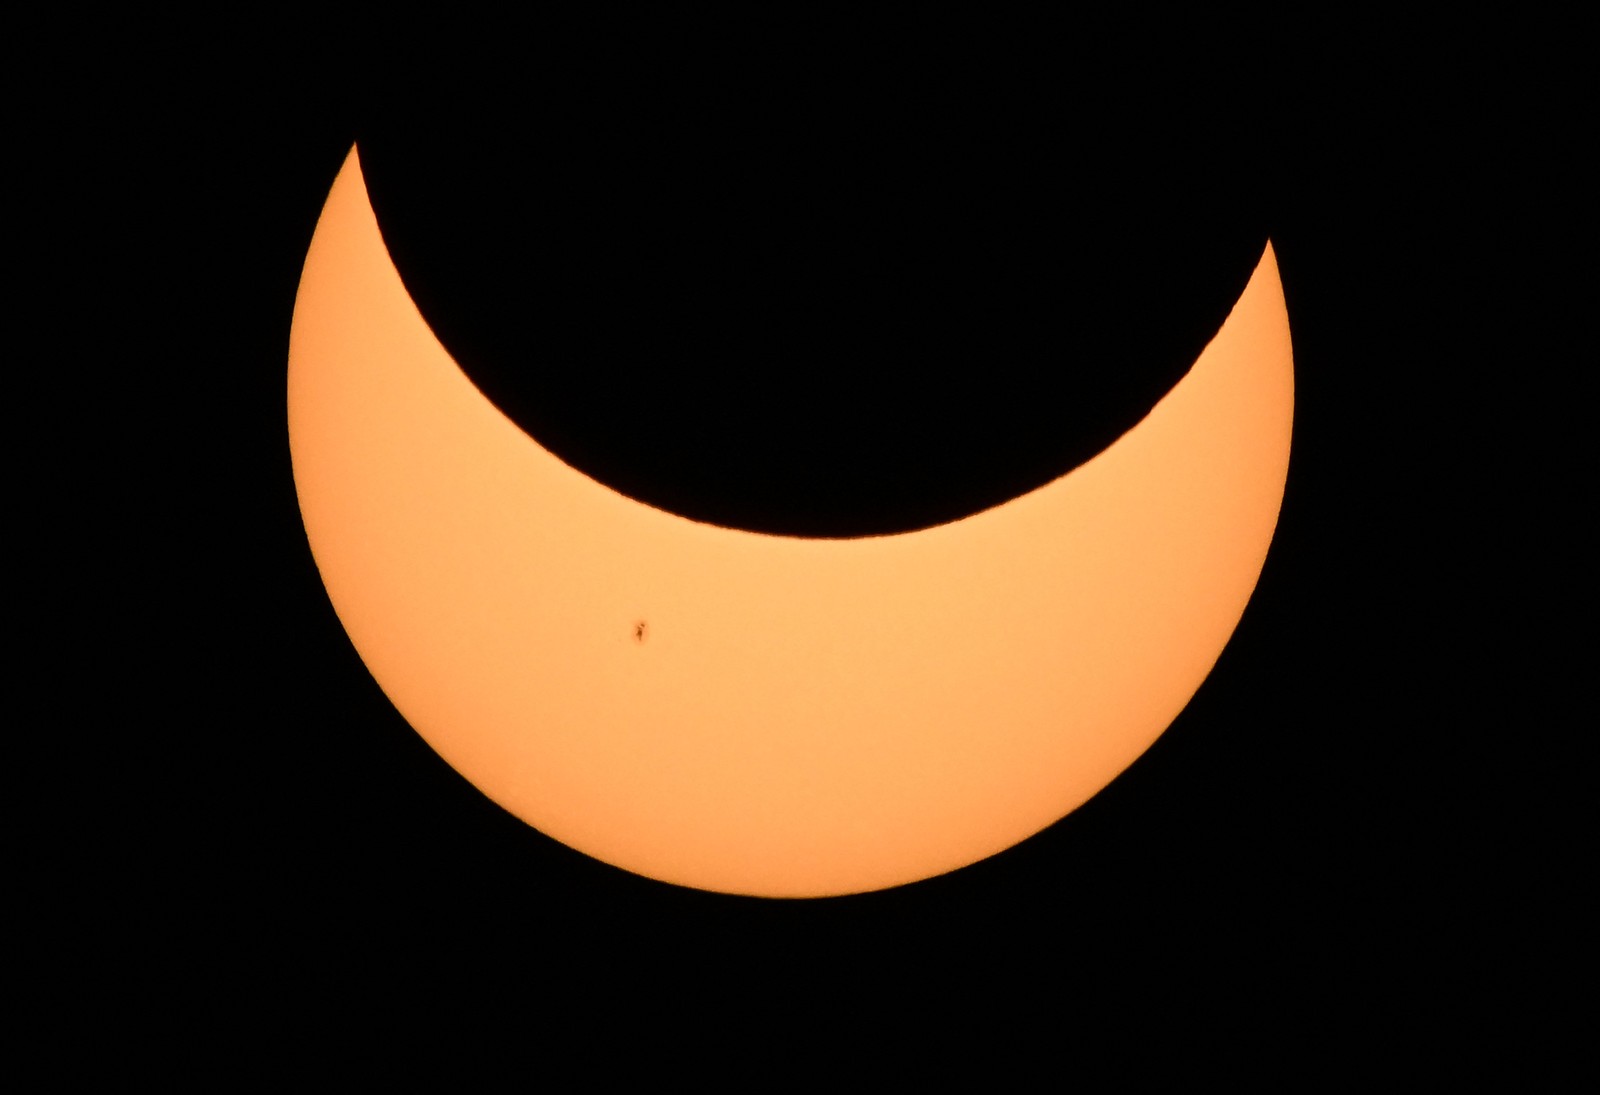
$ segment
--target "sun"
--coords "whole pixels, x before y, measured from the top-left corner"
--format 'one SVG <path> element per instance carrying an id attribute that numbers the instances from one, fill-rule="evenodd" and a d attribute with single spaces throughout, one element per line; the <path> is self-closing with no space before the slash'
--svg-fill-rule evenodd
<path id="1" fill-rule="evenodd" d="M 1141 423 L 1088 463 L 1032 492 L 962 519 L 904 534 L 837 540 L 773 536 L 698 523 L 623 496 L 563 463 L 500 413 L 464 376 L 418 313 L 386 253 L 353 150 L 332 189 L 307 258 L 291 332 L 288 409 L 295 480 L 308 539 L 331 600 L 361 658 L 410 725 L 475 786 L 523 820 L 580 851 L 648 877 L 715 891 L 798 897 L 876 890 L 943 873 L 999 852 L 1059 819 L 1113 780 L 1161 734 L 1209 673 L 1253 591 L 1274 531 L 1287 468 L 1293 411 L 1292 354 L 1282 292 L 1270 244 L 1228 319 L 1189 372 Z"/>

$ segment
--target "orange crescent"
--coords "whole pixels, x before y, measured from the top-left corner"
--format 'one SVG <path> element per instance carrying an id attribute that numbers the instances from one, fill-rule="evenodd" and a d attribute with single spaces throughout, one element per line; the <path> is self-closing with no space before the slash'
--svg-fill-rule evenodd
<path id="1" fill-rule="evenodd" d="M 696 523 L 624 497 L 566 465 L 502 415 L 467 379 L 422 319 L 388 258 L 353 150 L 333 186 L 310 247 L 293 316 L 287 410 L 295 481 L 310 545 L 335 610 L 376 681 L 411 725 L 461 774 L 513 814 L 569 846 L 644 876 L 714 891 L 810 897 L 884 888 L 946 872 L 1001 851 L 1074 810 L 1133 762 L 1184 708 L 1228 640 L 1257 581 L 1278 517 L 1290 448 L 1293 396 L 1291 345 L 1283 296 L 1270 244 L 1225 323 L 1185 377 L 1135 427 L 1091 461 L 1039 489 L 956 522 L 903 534 L 845 541 L 776 537 Z"/>

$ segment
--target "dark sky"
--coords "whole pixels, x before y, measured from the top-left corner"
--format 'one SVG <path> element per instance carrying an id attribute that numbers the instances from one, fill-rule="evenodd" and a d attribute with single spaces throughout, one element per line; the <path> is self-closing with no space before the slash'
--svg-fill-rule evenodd
<path id="1" fill-rule="evenodd" d="M 1525 207 L 1506 202 L 1504 162 L 1545 148 L 1488 41 L 1409 67 L 1392 51 L 1287 31 L 1178 89 L 1080 45 L 1057 67 L 928 53 L 920 64 L 859 44 L 849 64 L 688 66 L 660 48 L 650 68 L 605 51 L 473 66 L 498 73 L 494 96 L 382 38 L 357 51 L 359 79 L 341 70 L 344 48 L 277 29 L 284 47 L 238 62 L 176 58 L 78 115 L 70 196 L 110 246 L 96 276 L 132 286 L 131 308 L 104 317 L 124 355 L 69 355 L 64 374 L 100 429 L 106 543 L 129 543 L 139 573 L 107 596 L 113 686 L 66 699 L 100 710 L 128 775 L 118 819 L 78 813 L 51 829 L 115 864 L 90 891 L 146 912 L 175 968 L 224 993 L 241 982 L 303 992 L 451 991 L 480 999 L 542 983 L 659 1000 L 688 983 L 762 1007 L 785 994 L 846 993 L 858 1009 L 970 1005 L 971 993 L 1118 991 L 1206 993 L 1331 1016 L 1355 998 L 1396 1017 L 1407 1007 L 1375 984 L 1437 985 L 1504 906 L 1511 853 L 1484 802 L 1523 794 L 1531 777 L 1493 758 L 1511 662 L 1485 669 L 1470 636 L 1504 611 L 1500 598 L 1460 599 L 1496 563 L 1508 534 L 1470 516 L 1498 435 L 1466 423 L 1509 310 Z M 296 513 L 282 403 L 288 330 L 298 269 L 333 174 L 354 140 L 371 141 L 373 197 L 408 285 L 486 391 L 577 464 L 648 499 L 724 522 L 820 536 L 890 531 L 959 516 L 1061 474 L 1138 420 L 1215 329 L 1270 234 L 1280 261 L 1296 355 L 1296 433 L 1281 523 L 1255 597 L 1210 678 L 1156 747 L 1089 804 L 1013 850 L 954 874 L 886 893 L 796 904 L 700 894 L 624 874 L 547 840 L 481 797 L 410 730 L 364 671 L 323 594 Z M 775 371 L 791 377 L 787 399 L 760 401 Z M 432 104 L 425 125 L 397 124 L 418 98 Z M 959 377 L 959 389 L 930 382 L 928 362 Z M 649 168 L 666 178 L 652 199 L 637 182 Z M 101 655 L 68 645 L 85 673 Z"/>

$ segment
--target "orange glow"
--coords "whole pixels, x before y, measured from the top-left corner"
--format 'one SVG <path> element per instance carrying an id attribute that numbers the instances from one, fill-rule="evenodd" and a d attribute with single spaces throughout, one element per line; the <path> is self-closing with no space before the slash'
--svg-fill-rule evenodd
<path id="1" fill-rule="evenodd" d="M 287 409 L 295 478 L 310 544 L 335 610 L 376 681 L 411 725 L 461 774 L 516 816 L 575 849 L 646 876 L 708 890 L 809 897 L 883 888 L 943 873 L 1001 851 L 1075 809 L 1139 757 L 1182 709 L 1214 664 L 1252 593 L 1276 523 L 1289 454 L 1293 396 L 1290 338 L 1271 246 L 1219 334 L 1148 418 L 1087 464 L 1031 493 L 954 523 L 900 535 L 844 541 L 774 537 L 695 523 L 623 497 L 564 464 L 497 411 L 462 373 L 418 314 L 384 248 L 353 149 L 331 192 L 304 266 L 291 337 Z"/>

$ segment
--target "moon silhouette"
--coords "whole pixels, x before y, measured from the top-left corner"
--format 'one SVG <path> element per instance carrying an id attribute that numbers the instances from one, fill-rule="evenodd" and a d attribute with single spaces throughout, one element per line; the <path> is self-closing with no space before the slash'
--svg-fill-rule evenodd
<path id="1" fill-rule="evenodd" d="M 1277 521 L 1290 451 L 1294 375 L 1287 316 L 1270 243 L 1226 322 L 1189 371 L 1137 426 L 1087 463 L 1041 488 L 957 521 L 896 535 L 830 540 L 775 536 L 698 523 L 623 496 L 563 463 L 505 417 L 465 377 L 418 312 L 387 255 L 354 148 L 334 183 L 309 250 L 296 304 L 289 352 L 288 419 L 295 481 L 310 546 L 334 608 L 372 676 L 412 727 L 467 780 L 526 823 L 584 853 L 647 877 L 709 890 L 771 896 L 818 896 L 880 889 L 944 873 L 1002 851 L 1074 810 L 1129 766 L 1177 716 L 1215 663 L 1253 592 Z"/>

